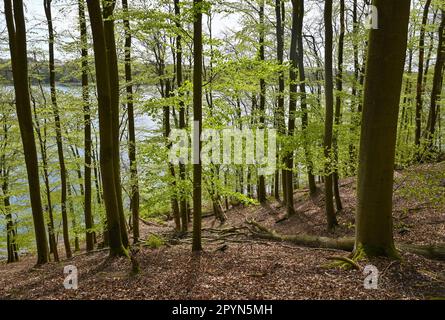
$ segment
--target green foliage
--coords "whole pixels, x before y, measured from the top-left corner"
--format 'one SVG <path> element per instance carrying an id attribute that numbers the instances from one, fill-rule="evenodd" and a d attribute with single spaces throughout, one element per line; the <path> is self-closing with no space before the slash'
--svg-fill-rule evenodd
<path id="1" fill-rule="evenodd" d="M 149 247 L 153 249 L 157 249 L 164 245 L 165 241 L 159 236 L 155 234 L 150 234 L 148 238 L 145 242 L 145 244 Z"/>

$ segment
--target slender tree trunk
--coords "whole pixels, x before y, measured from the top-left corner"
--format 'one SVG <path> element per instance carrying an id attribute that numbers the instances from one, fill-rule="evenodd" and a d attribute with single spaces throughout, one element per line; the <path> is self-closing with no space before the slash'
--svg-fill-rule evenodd
<path id="1" fill-rule="evenodd" d="M 81 41 L 82 75 L 81 77 L 82 85 L 83 111 L 84 115 L 84 159 L 85 163 L 84 170 L 84 186 L 85 190 L 84 199 L 84 211 L 86 235 L 86 248 L 87 252 L 94 250 L 94 234 L 92 231 L 93 226 L 92 209 L 92 198 L 91 177 L 92 155 L 91 118 L 90 111 L 89 90 L 88 69 L 89 71 L 88 60 L 88 47 L 87 30 L 85 14 L 85 0 L 79 0 L 78 6 L 79 12 L 80 36 Z"/>
<path id="2" fill-rule="evenodd" d="M 73 205 L 72 198 L 72 194 L 71 187 L 69 179 L 67 179 L 67 192 L 68 196 L 67 203 L 71 217 L 72 225 L 72 229 L 74 233 L 74 244 L 75 248 L 74 251 L 76 252 L 80 251 L 80 244 L 77 229 L 77 225 L 76 216 Z"/>
<path id="3" fill-rule="evenodd" d="M 193 6 L 194 20 L 193 29 L 194 33 L 193 42 L 193 53 L 194 57 L 193 76 L 193 102 L 194 124 L 194 135 L 193 160 L 193 236 L 192 251 L 196 252 L 202 250 L 201 237 L 202 188 L 201 184 L 202 180 L 202 168 L 200 156 L 201 147 L 202 117 L 202 68 L 203 62 L 202 51 L 203 47 L 202 42 L 202 0 L 193 0 Z"/>
<path id="4" fill-rule="evenodd" d="M 340 0 L 340 31 L 338 49 L 338 71 L 336 79 L 336 90 L 337 92 L 335 108 L 335 123 L 336 127 L 334 131 L 333 141 L 334 157 L 334 162 L 335 164 L 333 174 L 333 189 L 337 211 L 341 211 L 343 207 L 342 206 L 339 188 L 339 179 L 338 164 L 339 160 L 338 141 L 338 132 L 341 121 L 342 98 L 341 95 L 343 91 L 343 72 L 344 48 L 345 26 L 345 0 Z"/>
<path id="5" fill-rule="evenodd" d="M 298 40 L 298 15 L 299 8 L 297 0 L 292 0 L 292 32 L 291 37 L 290 60 L 291 61 L 289 78 L 290 82 L 289 89 L 289 109 L 288 130 L 287 134 L 290 139 L 293 139 L 295 126 L 295 117 L 297 102 L 297 87 L 298 89 L 297 80 L 298 54 L 297 50 Z M 293 198 L 293 192 L 294 188 L 293 181 L 293 151 L 287 153 L 285 157 L 286 163 L 286 199 L 287 215 L 290 216 L 296 213 L 295 212 Z"/>
<path id="6" fill-rule="evenodd" d="M 48 234 L 49 246 L 50 250 L 49 253 L 54 255 L 54 262 L 59 262 L 59 258 L 56 238 L 55 233 L 53 210 L 52 204 L 50 183 L 49 178 L 48 166 L 47 147 L 47 140 L 46 119 L 45 121 L 43 131 L 43 135 L 41 130 L 40 121 L 37 113 L 36 102 L 34 98 L 30 86 L 30 96 L 33 106 L 35 128 L 37 135 L 40 147 L 43 170 L 43 175 L 46 193 L 46 198 L 47 202 L 45 211 L 48 213 L 49 220 L 47 224 L 48 228 Z M 39 83 L 41 94 L 45 101 L 44 105 L 46 106 L 46 100 L 44 94 L 43 88 L 40 82 Z"/>
<path id="7" fill-rule="evenodd" d="M 171 186 L 173 190 L 173 194 L 171 197 L 171 204 L 175 223 L 175 227 L 176 231 L 180 231 L 181 229 L 180 211 L 178 199 L 177 192 L 176 176 L 174 166 L 170 161 L 168 164 L 168 168 L 172 179 Z M 167 144 L 167 148 L 170 149 L 172 144 L 168 141 L 170 134 L 171 130 L 170 119 L 170 106 L 163 106 L 164 118 L 164 136 L 166 140 Z M 165 87 L 165 98 L 169 98 L 172 94 L 171 90 L 170 79 L 167 79 Z"/>
<path id="8" fill-rule="evenodd" d="M 357 198 L 355 256 L 360 257 L 363 253 L 369 256 L 383 255 L 393 257 L 397 256 L 393 239 L 392 207 L 393 177 L 398 113 L 407 44 L 407 34 L 411 0 L 388 1 L 384 0 L 374 0 L 373 4 L 378 8 L 379 16 L 379 28 L 370 31 L 364 98 L 360 150 Z"/>
<path id="9" fill-rule="evenodd" d="M 351 127 L 350 129 L 351 137 L 354 137 L 355 129 L 358 125 L 358 121 L 355 107 L 359 100 L 359 87 L 358 89 L 360 68 L 359 63 L 359 54 L 358 39 L 357 39 L 359 31 L 358 19 L 357 8 L 357 0 L 354 0 L 353 3 L 352 15 L 353 23 L 353 45 L 354 67 L 354 77 L 351 94 L 353 98 L 350 106 L 351 118 Z M 357 152 L 355 144 L 353 138 L 349 144 L 349 172 L 350 176 L 355 175 L 356 169 L 356 164 Z"/>
<path id="10" fill-rule="evenodd" d="M 132 213 L 133 228 L 133 239 L 134 243 L 138 242 L 140 237 L 139 230 L 139 199 L 140 197 L 139 192 L 138 173 L 136 157 L 136 146 L 135 125 L 134 108 L 133 95 L 132 76 L 131 53 L 131 49 L 132 41 L 130 25 L 128 14 L 128 4 L 127 0 L 122 0 L 122 6 L 127 17 L 124 18 L 125 36 L 125 73 L 127 97 L 128 128 L 129 134 L 129 149 L 130 171 L 131 190 L 130 205 Z"/>
<path id="11" fill-rule="evenodd" d="M 306 83 L 305 85 L 306 80 L 304 64 L 303 30 L 304 10 L 304 0 L 299 1 L 298 13 L 297 20 L 298 18 L 297 31 L 298 57 L 298 64 L 300 87 L 301 110 L 302 114 L 301 116 L 303 136 L 304 149 L 306 160 L 308 175 L 308 182 L 310 194 L 312 197 L 317 191 L 317 186 L 316 188 L 315 178 L 313 174 L 313 163 L 310 155 L 309 148 L 309 143 L 307 135 L 307 129 L 309 122 L 308 111 L 307 106 Z"/>
<path id="12" fill-rule="evenodd" d="M 264 43 L 265 39 L 265 16 L 264 12 L 265 0 L 261 0 L 259 10 L 259 58 L 261 62 L 265 62 L 265 47 Z M 260 101 L 259 105 L 260 119 L 260 128 L 264 129 L 265 125 L 265 115 L 266 93 L 266 83 L 264 78 L 260 78 Z M 258 199 L 260 203 L 264 204 L 267 200 L 266 194 L 265 175 L 259 175 L 258 180 Z"/>
<path id="13" fill-rule="evenodd" d="M 434 141 L 433 141 L 435 133 L 438 114 L 439 114 L 440 102 L 440 98 L 442 90 L 443 77 L 443 73 L 445 62 L 445 43 L 444 39 L 445 19 L 445 11 L 441 9 L 441 23 L 438 30 L 439 36 L 436 62 L 434 70 L 433 87 L 431 92 L 430 107 L 427 128 L 425 134 L 426 138 L 428 142 L 428 148 L 430 152 L 434 152 Z"/>
<path id="14" fill-rule="evenodd" d="M 284 58 L 284 28 L 285 8 L 283 0 L 275 0 L 276 26 L 277 50 L 277 59 L 280 66 L 283 66 Z M 278 132 L 283 136 L 286 134 L 285 117 L 285 110 L 284 105 L 285 101 L 284 94 L 285 86 L 284 73 L 284 69 L 280 69 L 278 76 L 278 94 L 277 103 L 278 105 L 276 113 L 276 120 Z M 285 161 L 284 157 L 282 157 L 283 165 L 283 169 L 281 170 L 282 176 L 282 180 L 283 200 L 285 203 L 286 195 L 286 181 L 285 183 L 286 170 L 284 169 Z M 278 194 L 277 200 L 279 200 L 279 193 L 277 189 L 274 193 Z M 276 181 L 276 185 L 279 185 L 278 181 Z M 279 181 L 279 172 L 278 174 L 278 179 Z"/>
<path id="15" fill-rule="evenodd" d="M 50 86 L 51 94 L 51 100 L 55 123 L 57 148 L 60 171 L 61 189 L 61 208 L 62 218 L 63 234 L 66 256 L 69 260 L 72 256 L 69 235 L 69 231 L 67 211 L 67 177 L 63 149 L 62 134 L 60 116 L 57 103 L 55 75 L 54 48 L 54 43 L 55 39 L 54 34 L 52 17 L 51 6 L 52 0 L 44 0 L 44 4 L 48 27 L 49 61 Z"/>
<path id="16" fill-rule="evenodd" d="M 26 31 L 22 0 L 14 0 L 13 7 L 10 0 L 4 0 L 6 20 L 9 38 L 9 42 L 15 91 L 17 116 L 19 124 L 27 171 L 32 213 L 36 240 L 37 254 L 37 264 L 43 264 L 48 262 L 49 258 L 44 218 L 41 201 L 37 152 L 32 128 L 32 118 L 29 94 L 28 75 L 28 65 L 26 39 Z"/>
<path id="17" fill-rule="evenodd" d="M 429 9 L 431 4 L 431 0 L 426 0 L 423 12 L 422 23 L 419 38 L 419 53 L 418 68 L 417 81 L 416 100 L 415 123 L 416 121 L 415 138 L 415 145 L 419 147 L 420 146 L 421 130 L 422 119 L 423 97 L 423 83 L 422 85 L 423 78 L 425 45 L 425 31 L 426 25 L 428 21 L 428 17 Z"/>
<path id="18" fill-rule="evenodd" d="M 0 157 L 0 172 L 1 184 L 3 203 L 6 221 L 6 231 L 7 237 L 6 241 L 7 249 L 7 263 L 11 263 L 19 261 L 18 254 L 18 247 L 16 241 L 16 227 L 13 220 L 11 210 L 9 188 L 9 175 L 10 169 L 6 163 L 6 155 L 4 151 L 7 146 L 8 142 L 8 126 L 6 120 L 6 116 L 4 116 L 3 130 L 3 134 L 2 153 Z"/>
<path id="19" fill-rule="evenodd" d="M 182 87 L 183 81 L 182 44 L 182 36 L 179 31 L 176 37 L 176 78 L 179 95 L 179 129 L 183 130 L 186 128 L 185 117 L 185 108 L 183 98 Z M 187 207 L 187 196 L 181 192 L 179 201 L 180 201 L 181 229 L 182 232 L 186 232 L 188 230 Z M 181 21 L 180 0 L 174 0 L 175 16 L 176 20 L 175 23 L 178 30 L 182 29 Z M 185 165 L 182 161 L 180 164 L 179 162 L 180 179 L 183 184 L 186 179 L 186 170 Z"/>
<path id="20" fill-rule="evenodd" d="M 113 123 L 109 75 L 108 62 L 108 57 L 106 51 L 106 46 L 104 30 L 104 25 L 99 0 L 87 0 L 89 16 L 90 16 L 95 56 L 96 76 L 99 111 L 100 154 L 100 166 L 102 174 L 103 186 L 103 194 L 107 216 L 107 230 L 110 249 L 110 255 L 129 255 L 123 243 L 122 230 L 120 223 L 120 218 L 115 175 L 114 163 L 113 136 Z"/>
<path id="21" fill-rule="evenodd" d="M 325 209 L 327 220 L 328 230 L 332 230 L 337 224 L 336 215 L 334 210 L 333 197 L 333 180 L 331 158 L 334 113 L 333 84 L 333 43 L 332 20 L 332 0 L 327 0 L 325 3 L 324 13 L 325 31 L 325 89 L 326 111 L 325 120 L 324 145 L 324 154 L 327 162 L 325 169 Z"/>

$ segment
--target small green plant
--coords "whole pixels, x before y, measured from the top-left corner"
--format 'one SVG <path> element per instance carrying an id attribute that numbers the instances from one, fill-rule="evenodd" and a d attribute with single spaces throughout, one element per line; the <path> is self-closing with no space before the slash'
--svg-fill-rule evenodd
<path id="1" fill-rule="evenodd" d="M 154 249 L 156 249 L 164 245 L 164 241 L 160 236 L 153 234 L 151 234 L 146 241 L 146 245 L 151 248 Z"/>

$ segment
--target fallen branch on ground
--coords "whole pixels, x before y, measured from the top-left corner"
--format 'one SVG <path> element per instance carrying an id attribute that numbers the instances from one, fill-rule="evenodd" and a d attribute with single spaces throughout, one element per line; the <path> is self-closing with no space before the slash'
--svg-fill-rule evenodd
<path id="1" fill-rule="evenodd" d="M 259 238 L 277 241 L 284 241 L 293 243 L 298 245 L 310 247 L 321 248 L 334 249 L 352 252 L 354 248 L 354 238 L 339 238 L 337 239 L 325 237 L 320 237 L 308 235 L 281 235 L 251 220 L 246 220 L 246 223 L 252 227 L 251 229 L 252 235 Z M 445 244 L 427 245 L 417 245 L 397 243 L 396 246 L 399 250 L 422 256 L 429 259 L 445 261 Z"/>

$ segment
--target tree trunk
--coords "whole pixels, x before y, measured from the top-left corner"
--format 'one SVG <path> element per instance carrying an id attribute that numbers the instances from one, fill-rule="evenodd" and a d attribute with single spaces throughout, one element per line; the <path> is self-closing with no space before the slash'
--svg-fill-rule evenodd
<path id="1" fill-rule="evenodd" d="M 41 201 L 37 153 L 33 130 L 29 130 L 33 127 L 29 94 L 28 77 L 28 65 L 26 39 L 26 31 L 22 0 L 15 0 L 12 8 L 11 0 L 4 0 L 6 20 L 9 38 L 9 42 L 14 83 L 17 116 L 19 124 L 26 164 L 31 204 L 36 241 L 37 253 L 37 264 L 43 264 L 48 262 L 49 258 L 44 218 Z"/>
<path id="2" fill-rule="evenodd" d="M 85 0 L 79 0 L 79 16 L 80 32 L 81 46 L 82 68 L 82 77 L 81 75 L 84 119 L 84 159 L 85 163 L 84 170 L 84 186 L 85 190 L 84 199 L 84 210 L 86 234 L 86 248 L 87 252 L 94 250 L 94 235 L 92 231 L 93 226 L 92 209 L 91 168 L 92 163 L 91 159 L 92 147 L 90 106 L 89 97 L 89 87 L 88 72 L 89 68 L 88 63 L 88 47 L 87 30 L 85 14 Z"/>
<path id="3" fill-rule="evenodd" d="M 120 255 L 129 255 L 124 245 L 121 230 L 118 200 L 114 166 L 113 145 L 114 142 L 112 129 L 113 123 L 108 62 L 108 57 L 106 51 L 106 45 L 104 31 L 104 25 L 99 0 L 91 0 L 87 2 L 93 37 L 93 41 L 95 56 L 96 76 L 99 112 L 100 155 L 100 165 L 103 183 L 103 195 L 107 217 L 107 230 L 111 256 Z"/>
<path id="4" fill-rule="evenodd" d="M 383 255 L 392 257 L 397 256 L 394 245 L 393 236 L 392 209 L 393 175 L 398 114 L 407 43 L 407 35 L 410 4 L 410 0 L 400 0 L 394 1 L 376 0 L 372 3 L 378 8 L 379 16 L 379 28 L 370 31 L 364 98 L 360 149 L 357 199 L 356 224 L 355 255 L 359 256 L 363 253 L 369 256 Z"/>
<path id="5" fill-rule="evenodd" d="M 51 5 L 52 0 L 44 0 L 44 4 L 48 27 L 48 32 L 49 36 L 48 40 L 49 50 L 49 67 L 50 81 L 51 99 L 55 123 L 56 139 L 59 164 L 60 169 L 61 191 L 61 210 L 62 216 L 63 234 L 66 256 L 69 260 L 72 256 L 69 235 L 67 209 L 67 191 L 66 170 L 63 149 L 60 115 L 58 109 L 56 93 L 55 74 L 54 51 L 54 43 L 55 39 L 54 35 L 52 18 Z"/>
<path id="6" fill-rule="evenodd" d="M 287 134 L 290 139 L 293 139 L 295 126 L 295 117 L 297 102 L 297 77 L 298 57 L 297 49 L 298 39 L 298 14 L 299 9 L 297 0 L 292 0 L 292 30 L 291 37 L 290 60 L 291 61 L 289 79 L 290 83 L 289 88 L 289 109 L 288 130 Z M 293 183 L 293 153 L 292 151 L 285 154 L 286 168 L 286 201 L 287 215 L 290 216 L 296 213 L 295 212 L 293 198 L 293 192 L 294 188 Z"/>
<path id="7" fill-rule="evenodd" d="M 423 72 L 424 68 L 425 38 L 425 31 L 426 25 L 428 21 L 428 17 L 429 9 L 431 4 L 431 0 L 426 0 L 423 12 L 422 23 L 419 38 L 419 55 L 418 68 L 417 81 L 416 100 L 415 123 L 416 121 L 415 138 L 415 142 L 416 146 L 420 146 L 422 114 L 423 102 Z"/>
<path id="8" fill-rule="evenodd" d="M 182 36 L 179 31 L 176 38 L 176 76 L 177 84 L 179 95 L 179 108 L 180 106 L 179 115 L 179 128 L 184 130 L 186 128 L 185 117 L 185 109 L 182 92 L 183 76 L 182 51 Z M 179 201 L 180 201 L 181 229 L 182 232 L 186 232 L 188 229 L 187 206 L 187 195 L 181 192 Z M 176 23 L 176 27 L 180 30 L 182 26 L 181 25 L 181 21 L 180 0 L 175 0 L 174 2 Z M 180 177 L 181 182 L 184 183 L 186 179 L 186 170 L 185 165 L 182 161 L 179 165 Z"/>
<path id="9" fill-rule="evenodd" d="M 200 156 L 201 148 L 202 116 L 202 68 L 203 62 L 202 51 L 203 47 L 202 42 L 202 0 L 193 0 L 193 10 L 194 16 L 193 31 L 194 35 L 193 40 L 193 54 L 194 58 L 193 73 L 193 102 L 194 124 L 194 132 L 193 161 L 193 233 L 192 252 L 202 251 L 201 234 L 202 194 L 202 188 L 201 184 L 202 180 L 202 168 Z"/>
<path id="10" fill-rule="evenodd" d="M 48 228 L 48 234 L 49 246 L 50 250 L 49 253 L 54 255 L 54 262 L 59 262 L 59 258 L 56 238 L 55 233 L 53 211 L 51 195 L 51 190 L 50 186 L 48 166 L 47 147 L 47 140 L 46 119 L 45 121 L 43 131 L 43 136 L 42 133 L 39 118 L 37 113 L 36 102 L 34 98 L 30 86 L 30 96 L 33 106 L 35 129 L 38 139 L 40 147 L 43 170 L 43 175 L 46 193 L 47 204 L 45 210 L 48 214 L 49 220 L 47 224 Z M 43 88 L 39 80 L 39 84 L 42 96 L 45 101 L 45 107 L 46 105 L 46 100 L 44 94 Z"/>
<path id="11" fill-rule="evenodd" d="M 298 56 L 298 65 L 300 86 L 301 112 L 301 116 L 303 136 L 304 149 L 306 160 L 308 175 L 308 182 L 310 194 L 312 197 L 317 191 L 317 186 L 316 188 L 315 178 L 313 174 L 313 163 L 310 155 L 309 148 L 309 143 L 307 135 L 307 129 L 309 122 L 308 111 L 307 106 L 306 83 L 305 85 L 306 80 L 304 62 L 303 32 L 304 8 L 304 0 L 300 0 L 298 4 L 297 25 L 297 34 Z"/>
<path id="12" fill-rule="evenodd" d="M 261 0 L 259 10 L 259 58 L 261 62 L 265 63 L 265 47 L 264 43 L 265 39 L 265 16 L 264 12 L 265 0 Z M 260 128 L 264 130 L 265 124 L 265 115 L 266 93 L 266 83 L 264 78 L 260 78 L 260 101 L 259 105 L 260 119 Z M 267 200 L 266 194 L 265 175 L 259 175 L 258 180 L 258 199 L 260 203 L 264 204 Z"/>
<path id="13" fill-rule="evenodd" d="M 445 11 L 441 9 L 441 23 L 438 31 L 439 35 L 436 63 L 435 65 L 433 81 L 433 87 L 431 93 L 430 108 L 427 127 L 425 135 L 428 142 L 427 147 L 432 154 L 434 151 L 434 138 L 436 126 L 437 118 L 439 113 L 440 103 L 440 98 L 442 90 L 443 76 L 443 71 L 445 63 L 445 43 L 444 39 L 445 19 Z"/>
<path id="14" fill-rule="evenodd" d="M 129 149 L 130 171 L 131 190 L 130 205 L 131 208 L 133 225 L 132 226 L 134 243 L 138 242 L 140 237 L 139 230 L 139 201 L 140 201 L 137 164 L 136 157 L 136 146 L 135 127 L 134 108 L 133 95 L 132 76 L 131 53 L 131 48 L 132 42 L 130 24 L 128 14 L 128 4 L 127 0 L 122 0 L 122 4 L 124 12 L 127 15 L 124 19 L 125 35 L 125 77 L 126 81 L 127 103 L 128 122 L 129 140 Z"/>
<path id="15" fill-rule="evenodd" d="M 111 129 L 113 142 L 112 149 L 113 165 L 117 205 L 119 216 L 122 241 L 124 247 L 128 247 L 129 243 L 123 207 L 121 182 L 120 169 L 120 159 L 119 118 L 119 94 L 120 92 L 117 53 L 114 26 L 114 20 L 113 16 L 116 0 L 104 1 L 103 14 L 104 35 L 106 46 L 106 50 L 108 61 L 109 82 L 110 92 L 110 101 L 112 125 Z"/>
<path id="16" fill-rule="evenodd" d="M 325 158 L 327 162 L 325 168 L 325 211 L 326 213 L 328 230 L 332 230 L 337 224 L 336 215 L 334 210 L 333 197 L 333 180 L 331 159 L 331 155 L 333 131 L 334 103 L 333 98 L 333 57 L 332 59 L 333 45 L 332 18 L 332 0 L 327 0 L 325 3 L 324 13 L 325 33 L 325 93 L 326 107 L 325 124 L 324 141 L 323 145 Z"/>
<path id="17" fill-rule="evenodd" d="M 341 123 L 341 117 L 342 99 L 341 95 L 343 90 L 343 72 L 344 48 L 345 26 L 345 0 L 340 0 L 340 31 L 338 49 L 338 71 L 336 79 L 336 90 L 337 92 L 335 108 L 335 123 L 336 127 L 334 133 L 333 142 L 334 154 L 334 158 L 333 185 L 333 189 L 337 211 L 341 211 L 343 207 L 342 206 L 340 194 L 339 189 L 338 154 L 338 133 L 339 127 Z"/>

